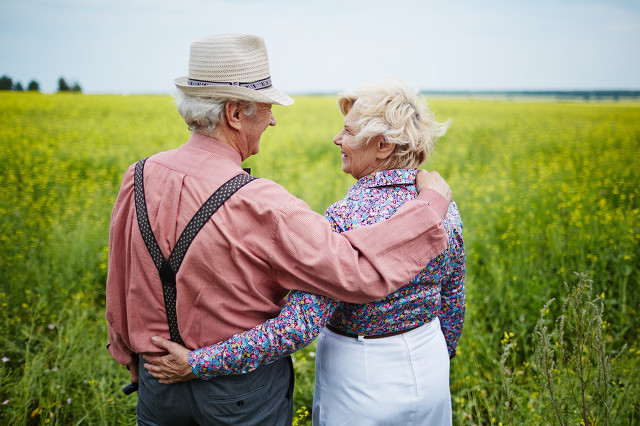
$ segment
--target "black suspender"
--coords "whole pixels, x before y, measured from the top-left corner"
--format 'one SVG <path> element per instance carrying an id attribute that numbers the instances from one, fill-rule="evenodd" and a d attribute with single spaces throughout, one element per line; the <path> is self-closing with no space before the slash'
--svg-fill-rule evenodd
<path id="1" fill-rule="evenodd" d="M 135 204 L 138 223 L 142 236 L 150 254 L 158 270 L 162 284 L 166 313 L 170 332 L 171 340 L 185 346 L 179 332 L 176 313 L 176 275 L 188 248 L 198 232 L 224 202 L 239 189 L 256 178 L 246 174 L 239 174 L 232 178 L 215 191 L 192 218 L 179 238 L 168 259 L 165 259 L 158 245 L 155 237 L 151 229 L 147 211 L 143 179 L 143 170 L 147 157 L 137 163 L 135 169 L 134 182 Z"/>

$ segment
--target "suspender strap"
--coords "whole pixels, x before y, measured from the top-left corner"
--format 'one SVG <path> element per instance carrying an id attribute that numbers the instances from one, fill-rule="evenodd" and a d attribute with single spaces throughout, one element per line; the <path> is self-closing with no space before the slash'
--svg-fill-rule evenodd
<path id="1" fill-rule="evenodd" d="M 184 345 L 178 329 L 176 310 L 176 276 L 188 248 L 198 232 L 224 202 L 240 188 L 256 178 L 244 174 L 240 174 L 232 178 L 215 191 L 192 218 L 179 238 L 168 259 L 164 257 L 151 228 L 147 211 L 143 179 L 143 169 L 147 158 L 141 160 L 136 164 L 134 178 L 134 187 L 136 211 L 139 227 L 146 246 L 158 270 L 162 284 L 165 307 L 171 340 Z"/>

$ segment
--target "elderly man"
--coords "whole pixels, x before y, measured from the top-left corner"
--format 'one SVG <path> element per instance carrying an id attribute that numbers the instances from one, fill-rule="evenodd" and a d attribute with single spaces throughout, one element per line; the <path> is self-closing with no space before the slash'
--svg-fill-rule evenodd
<path id="1" fill-rule="evenodd" d="M 272 85 L 265 42 L 259 37 L 237 34 L 222 34 L 202 39 L 191 44 L 188 77 L 177 78 L 177 108 L 193 135 L 182 147 L 150 157 L 127 169 L 111 218 L 108 278 L 106 287 L 109 351 L 116 360 L 129 368 L 132 382 L 139 383 L 137 416 L 139 424 L 241 424 L 270 425 L 291 424 L 292 412 L 293 370 L 288 357 L 245 374 L 166 385 L 161 384 L 142 367 L 143 356 L 162 354 L 151 342 L 151 336 L 166 336 L 193 349 L 219 342 L 277 315 L 289 290 L 299 289 L 358 304 L 378 299 L 401 287 L 446 247 L 446 235 L 442 223 L 451 195 L 448 185 L 435 173 L 420 173 L 416 183 L 420 192 L 416 200 L 407 202 L 389 221 L 339 234 L 333 233 L 328 223 L 280 186 L 266 179 L 252 179 L 241 167 L 242 161 L 258 152 L 261 134 L 276 123 L 270 106 L 293 104 L 293 100 Z"/>

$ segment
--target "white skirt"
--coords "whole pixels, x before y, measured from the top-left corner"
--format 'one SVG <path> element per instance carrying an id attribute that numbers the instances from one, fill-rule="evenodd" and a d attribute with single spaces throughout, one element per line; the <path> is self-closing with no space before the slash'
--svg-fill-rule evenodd
<path id="1" fill-rule="evenodd" d="M 361 425 L 452 425 L 452 415 L 449 385 L 449 358 L 439 319 L 437 318 L 429 323 L 403 334 L 384 338 L 359 340 L 355 338 L 343 336 L 324 328 L 318 337 L 315 373 L 316 374 L 312 417 L 314 426 Z"/>

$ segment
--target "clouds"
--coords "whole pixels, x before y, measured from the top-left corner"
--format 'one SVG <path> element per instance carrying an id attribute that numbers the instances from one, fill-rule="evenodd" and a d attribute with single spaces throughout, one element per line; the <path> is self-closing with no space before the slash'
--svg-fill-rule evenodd
<path id="1" fill-rule="evenodd" d="M 189 43 L 195 39 L 219 32 L 246 32 L 264 36 L 268 47 L 274 81 L 282 89 L 292 93 L 334 91 L 392 74 L 422 89 L 581 89 L 640 88 L 640 11 L 632 1 L 577 1 L 549 2 L 498 1 L 476 2 L 469 0 L 455 2 L 407 0 L 393 2 L 377 0 L 308 0 L 244 1 L 94 0 L 24 0 L 0 5 L 0 72 L 24 83 L 32 77 L 40 81 L 44 91 L 53 91 L 59 76 L 80 82 L 86 92 L 147 93 L 165 93 L 173 89 L 173 79 L 187 73 Z"/>

